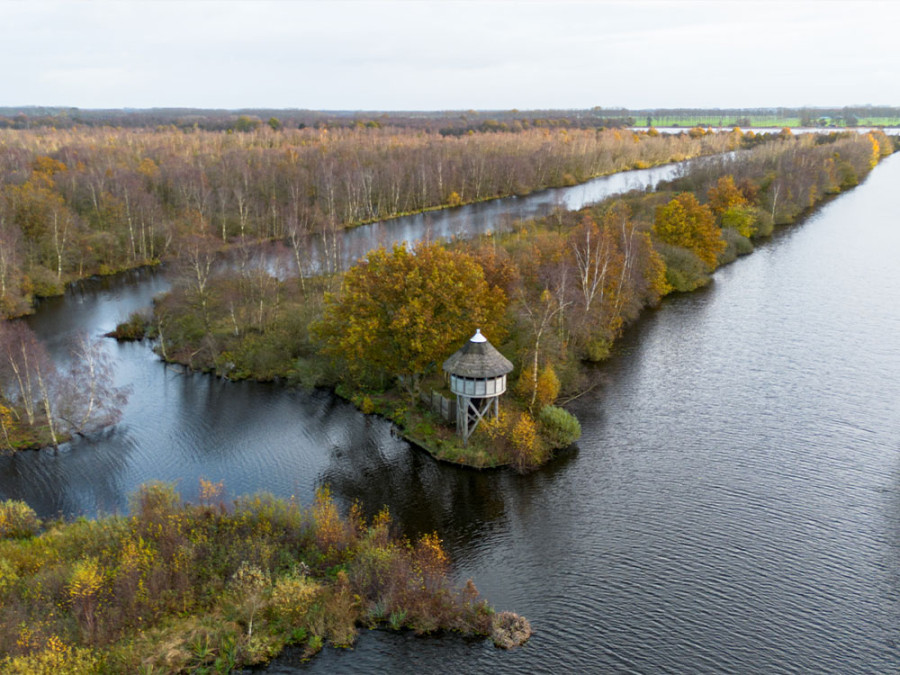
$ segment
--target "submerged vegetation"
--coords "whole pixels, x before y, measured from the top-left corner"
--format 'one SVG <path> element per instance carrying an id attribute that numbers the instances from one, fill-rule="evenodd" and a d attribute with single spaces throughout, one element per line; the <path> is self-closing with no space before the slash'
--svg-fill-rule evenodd
<path id="1" fill-rule="evenodd" d="M 507 648 L 524 643 L 532 633 L 526 620 L 508 612 L 494 614 L 470 581 L 460 590 L 449 583 L 449 560 L 436 534 L 426 534 L 413 543 L 393 535 L 390 516 L 385 510 L 367 522 L 357 505 L 342 519 L 327 488 L 321 488 L 310 508 L 263 494 L 240 498 L 228 507 L 221 498 L 222 485 L 201 481 L 201 504 L 184 504 L 169 484 L 144 485 L 134 497 L 130 516 L 42 524 L 22 501 L 0 502 L 0 641 L 0 670 L 5 673 L 72 673 L 231 672 L 234 668 L 267 662 L 291 644 L 310 657 L 327 644 L 342 647 L 353 645 L 360 627 L 413 630 L 418 634 L 442 631 L 493 638 L 496 645 Z"/>

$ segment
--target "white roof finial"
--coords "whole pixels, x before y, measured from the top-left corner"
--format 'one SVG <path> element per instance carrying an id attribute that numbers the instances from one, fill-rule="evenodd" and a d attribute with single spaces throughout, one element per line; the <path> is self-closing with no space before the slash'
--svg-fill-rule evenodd
<path id="1" fill-rule="evenodd" d="M 479 327 L 474 335 L 469 341 L 479 343 L 487 342 L 486 337 L 482 335 Z"/>

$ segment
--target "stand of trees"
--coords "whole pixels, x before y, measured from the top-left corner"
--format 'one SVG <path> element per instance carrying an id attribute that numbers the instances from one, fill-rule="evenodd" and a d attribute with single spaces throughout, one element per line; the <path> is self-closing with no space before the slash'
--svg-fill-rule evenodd
<path id="1" fill-rule="evenodd" d="M 25 448 L 56 446 L 73 435 L 85 433 L 117 422 L 129 390 L 112 385 L 112 368 L 99 342 L 82 335 L 71 346 L 71 363 L 64 372 L 59 369 L 30 329 L 22 322 L 1 321 L 0 326 L 0 451 L 13 451 Z"/>
<path id="2" fill-rule="evenodd" d="M 426 242 L 413 250 L 376 251 L 345 275 L 278 280 L 264 265 L 229 265 L 204 278 L 202 285 L 190 265 L 171 294 L 157 303 L 153 325 L 162 355 L 230 377 L 285 378 L 290 382 L 334 385 L 364 410 L 384 413 L 441 458 L 483 466 L 507 463 L 524 470 L 544 463 L 554 449 L 577 437 L 577 429 L 554 404 L 577 395 L 588 386 L 580 362 L 602 360 L 625 326 L 668 293 L 691 290 L 708 282 L 715 267 L 753 250 L 752 240 L 770 235 L 775 225 L 791 223 L 828 196 L 855 185 L 893 146 L 882 133 L 795 137 L 788 132 L 760 145 L 748 134 L 751 150 L 706 159 L 680 179 L 651 193 L 637 192 L 575 212 L 560 211 L 545 219 L 516 224 L 510 232 L 446 246 Z M 465 451 L 454 440 L 453 433 L 416 405 L 409 393 L 443 387 L 439 365 L 473 333 L 474 322 L 516 366 L 500 420 L 482 426 Z"/>
<path id="3" fill-rule="evenodd" d="M 183 131 L 169 127 L 131 130 L 100 128 L 0 130 L 0 318 L 29 312 L 33 298 L 61 293 L 67 281 L 95 274 L 104 274 L 164 260 L 198 238 L 224 246 L 237 241 L 277 239 L 292 243 L 299 258 L 301 244 L 311 233 L 323 237 L 327 265 L 334 265 L 336 231 L 342 227 L 403 214 L 581 182 L 593 176 L 721 152 L 736 147 L 735 135 L 662 135 L 629 131 L 531 127 L 508 133 L 468 133 L 459 137 L 412 129 L 371 126 L 293 130 L 263 124 L 240 132 Z"/>

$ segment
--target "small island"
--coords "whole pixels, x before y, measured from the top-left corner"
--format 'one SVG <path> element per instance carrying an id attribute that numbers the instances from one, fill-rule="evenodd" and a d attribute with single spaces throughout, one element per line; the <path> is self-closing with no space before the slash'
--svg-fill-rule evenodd
<path id="1" fill-rule="evenodd" d="M 668 294 L 697 290 L 710 282 L 713 270 L 749 253 L 777 227 L 793 223 L 825 200 L 856 185 L 895 146 L 884 134 L 848 132 L 795 136 L 787 129 L 768 137 L 734 130 L 728 134 L 744 152 L 695 164 L 680 178 L 651 192 L 635 191 L 574 212 L 561 211 L 468 241 L 434 242 L 376 248 L 345 272 L 280 279 L 267 272 L 273 253 L 238 245 L 233 254 L 238 261 L 212 274 L 218 251 L 199 242 L 185 248 L 173 290 L 155 303 L 153 316 L 142 323 L 164 359 L 231 379 L 280 380 L 293 385 L 329 387 L 363 411 L 390 419 L 404 436 L 439 460 L 477 468 L 508 466 L 522 472 L 536 469 L 580 437 L 580 424 L 563 406 L 592 387 L 589 364 L 605 360 L 617 338 L 646 308 L 654 307 Z M 489 336 L 492 349 L 512 365 L 502 405 L 467 416 L 452 411 L 460 403 L 444 363 L 474 335 Z M 132 316 L 123 332 L 142 320 Z"/>

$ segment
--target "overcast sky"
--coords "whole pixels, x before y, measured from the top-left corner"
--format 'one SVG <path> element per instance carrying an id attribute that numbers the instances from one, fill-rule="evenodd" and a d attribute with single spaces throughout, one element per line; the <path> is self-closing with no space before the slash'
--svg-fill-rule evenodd
<path id="1" fill-rule="evenodd" d="M 615 107 L 641 108 L 694 107 L 837 106 L 863 104 L 900 105 L 900 2 L 747 2 L 671 0 L 667 2 L 380 1 L 274 2 L 154 0 L 150 2 L 0 0 L 0 106 L 61 105 L 85 108 L 160 107 L 246 108 L 250 107 L 361 110 L 517 109 Z"/>

